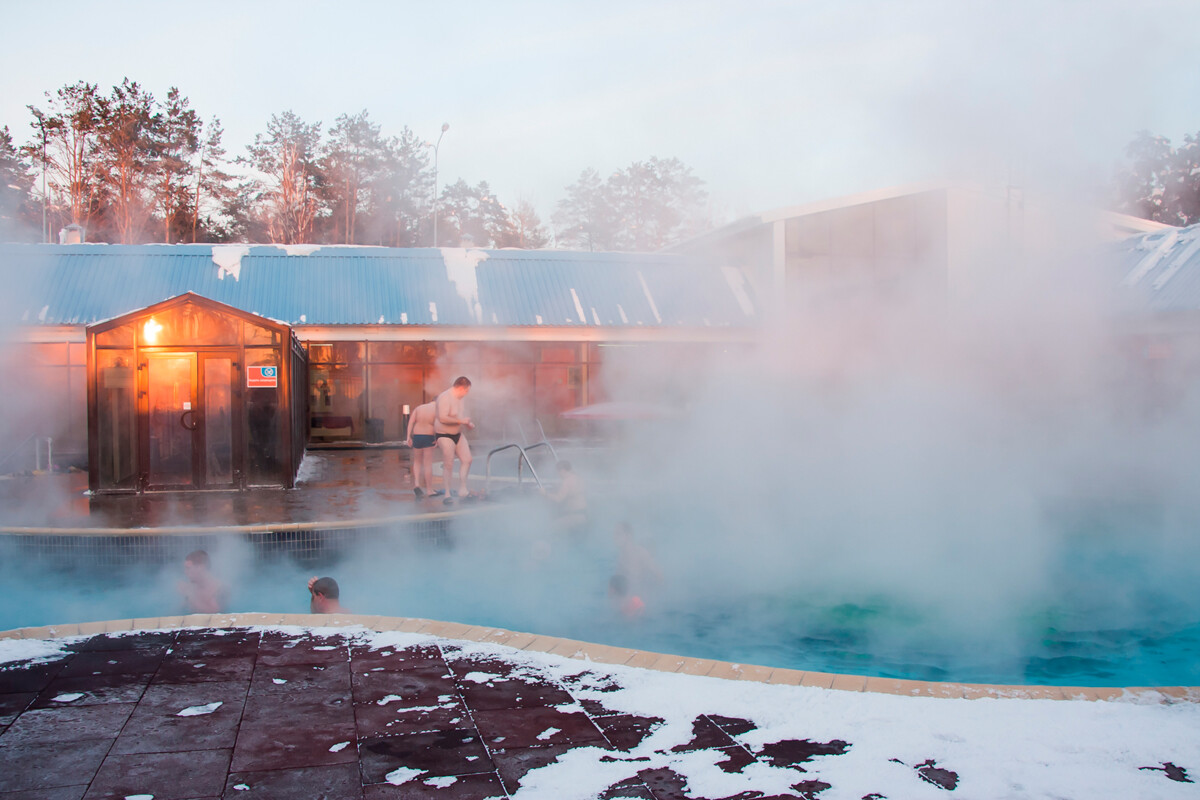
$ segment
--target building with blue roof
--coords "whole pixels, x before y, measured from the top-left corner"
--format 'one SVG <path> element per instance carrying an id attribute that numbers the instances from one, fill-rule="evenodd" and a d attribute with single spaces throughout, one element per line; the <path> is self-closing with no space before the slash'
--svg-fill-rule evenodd
<path id="1" fill-rule="evenodd" d="M 742 269 L 704 266 L 684 255 L 505 250 L 243 245 L 72 245 L 0 245 L 0 270 L 10 292 L 4 303 L 4 317 L 17 323 L 8 335 L 21 343 L 41 400 L 22 417 L 21 428 L 53 439 L 59 455 L 87 452 L 87 360 L 96 356 L 87 334 L 111 321 L 191 293 L 200 305 L 207 300 L 287 327 L 306 352 L 310 442 L 404 440 L 406 413 L 436 395 L 460 373 L 476 382 L 471 402 L 485 438 L 542 426 L 553 433 L 560 411 L 615 397 L 603 374 L 624 360 L 667 349 L 666 363 L 702 362 L 708 352 L 752 341 L 761 320 L 756 296 Z"/>

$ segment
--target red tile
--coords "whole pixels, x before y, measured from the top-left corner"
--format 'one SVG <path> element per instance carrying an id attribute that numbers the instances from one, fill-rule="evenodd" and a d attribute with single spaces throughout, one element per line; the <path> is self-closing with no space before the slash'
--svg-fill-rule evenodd
<path id="1" fill-rule="evenodd" d="M 359 744 L 359 757 L 364 784 L 385 783 L 387 774 L 401 767 L 423 771 L 430 777 L 477 773 L 494 769 L 482 742 L 473 730 L 454 730 L 362 739 Z"/>
<path id="2" fill-rule="evenodd" d="M 83 652 L 75 655 L 59 674 L 59 677 L 70 677 L 121 674 L 125 675 L 152 674 L 158 670 L 166 651 L 166 647 L 161 646 L 153 648 L 141 648 L 109 651 Z"/>
<path id="3" fill-rule="evenodd" d="M 489 748 L 521 748 L 554 745 L 590 745 L 608 748 L 608 743 L 598 728 L 584 713 L 577 711 L 565 712 L 553 707 L 530 707 L 523 708 L 473 712 L 473 718 L 481 736 Z"/>
<path id="4" fill-rule="evenodd" d="M 53 787 L 73 787 L 90 783 L 112 745 L 112 739 L 91 739 L 64 744 L 58 741 L 28 745 L 7 744 L 0 748 L 0 775 L 5 789 L 14 792 L 29 792 L 31 797 L 41 798 L 45 796 L 38 793 Z"/>
<path id="5" fill-rule="evenodd" d="M 349 695 L 350 683 L 349 664 L 344 662 L 328 664 L 259 665 L 255 668 L 250 688 L 250 695 L 288 693 L 298 691 L 317 690 L 344 695 Z"/>
<path id="6" fill-rule="evenodd" d="M 496 772 L 478 774 L 419 778 L 395 786 L 385 783 L 366 786 L 363 790 L 363 800 L 485 800 L 508 797 Z"/>
<path id="7" fill-rule="evenodd" d="M 556 762 L 561 755 L 574 748 L 566 745 L 553 745 L 544 747 L 520 748 L 493 751 L 492 758 L 505 789 L 511 794 L 517 792 L 525 775 L 529 772 Z"/>
<path id="8" fill-rule="evenodd" d="M 435 731 L 444 729 L 471 728 L 472 720 L 465 707 L 457 702 L 443 705 L 410 707 L 400 703 L 376 703 L 356 704 L 354 708 L 358 737 L 363 738 Z"/>
<path id="9" fill-rule="evenodd" d="M 150 687 L 124 727 L 113 748 L 113 753 L 122 754 L 160 752 L 179 752 L 191 750 L 213 750 L 233 747 L 237 738 L 246 697 L 247 685 L 243 683 L 208 683 L 180 685 L 164 684 Z M 191 716 L 179 716 L 182 710 L 216 703 L 222 704 L 210 713 Z"/>
<path id="10" fill-rule="evenodd" d="M 459 689 L 465 703 L 473 710 L 487 710 L 539 706 L 547 706 L 569 704 L 574 702 L 570 694 L 556 684 L 539 681 L 529 681 L 522 679 L 503 679 L 481 683 L 463 679 L 459 681 Z"/>
<path id="11" fill-rule="evenodd" d="M 56 708 L 113 703 L 135 703 L 140 700 L 150 680 L 150 675 L 111 675 L 56 678 L 38 696 L 33 705 L 38 708 Z M 83 695 L 69 701 L 55 699 L 63 696 Z"/>
<path id="12" fill-rule="evenodd" d="M 239 772 L 266 769 L 283 769 L 344 763 L 356 759 L 354 744 L 356 737 L 353 708 L 348 697 L 328 695 L 322 691 L 302 692 L 252 696 L 247 699 L 234 753 L 232 770 Z M 350 742 L 349 746 L 336 750 L 330 749 L 344 742 Z"/>
<path id="13" fill-rule="evenodd" d="M 235 773 L 228 775 L 223 796 L 227 800 L 306 800 L 310 798 L 327 798 L 331 800 L 356 800 L 363 796 L 358 765 L 353 763 L 331 765 Z"/>
<path id="14" fill-rule="evenodd" d="M 10 725 L 3 737 L 4 747 L 23 745 L 58 744 L 94 739 L 115 739 L 135 708 L 135 704 L 112 704 L 71 708 L 35 709 L 24 712 Z"/>
<path id="15" fill-rule="evenodd" d="M 399 701 L 391 700 L 410 706 L 436 705 L 460 701 L 457 685 L 449 678 L 445 668 L 436 666 L 399 672 L 385 671 L 355 671 L 351 677 L 355 704 L 374 703 L 389 697 L 400 697 Z"/>
<path id="16" fill-rule="evenodd" d="M 263 634 L 258 650 L 258 664 L 263 665 L 313 664 L 329 664 L 349 661 L 349 649 L 345 637 L 327 637 L 313 636 L 298 638 L 291 635 L 268 632 Z"/>
<path id="17" fill-rule="evenodd" d="M 617 749 L 628 751 L 640 745 L 642 741 L 663 723 L 664 719 L 624 714 L 596 718 L 593 720 L 603 733 L 606 739 Z"/>
<path id="18" fill-rule="evenodd" d="M 0 667 L 0 694 L 32 692 L 40 692 L 58 675 L 72 656 L 58 661 L 43 663 L 18 662 Z"/>
<path id="19" fill-rule="evenodd" d="M 186 658 L 166 657 L 151 681 L 155 684 L 196 683 L 215 681 L 249 681 L 253 675 L 255 664 L 255 657 L 251 655 Z"/>
<path id="20" fill-rule="evenodd" d="M 166 753 L 151 753 L 120 755 L 111 755 L 105 759 L 85 796 L 85 800 L 120 800 L 130 795 L 150 795 L 156 800 L 184 800 L 195 797 L 219 797 L 225 786 L 230 760 L 230 749 Z"/>

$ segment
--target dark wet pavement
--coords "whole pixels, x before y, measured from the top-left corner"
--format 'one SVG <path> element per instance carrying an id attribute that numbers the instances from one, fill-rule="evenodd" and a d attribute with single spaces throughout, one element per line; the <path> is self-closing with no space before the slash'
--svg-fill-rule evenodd
<path id="1" fill-rule="evenodd" d="M 466 800 L 510 796 L 529 772 L 580 746 L 612 751 L 614 760 L 641 743 L 663 720 L 613 712 L 591 697 L 578 702 L 571 690 L 598 688 L 585 666 L 570 682 L 534 676 L 501 659 L 463 653 L 450 641 L 379 650 L 348 637 L 234 629 L 189 629 L 118 636 L 98 635 L 74 645 L 66 657 L 52 662 L 10 665 L 0 670 L 0 798 L 124 798 L 135 795 L 171 798 L 436 798 Z M 756 759 L 731 737 L 755 726 L 745 720 L 704 717 L 695 722 L 696 737 L 682 749 L 714 748 L 728 751 L 727 768 L 741 770 Z M 661 800 L 685 796 L 671 771 L 646 770 L 646 776 L 622 779 L 601 796 Z"/>
<path id="2" fill-rule="evenodd" d="M 289 490 L 268 488 L 239 491 L 173 492 L 88 496 L 86 472 L 3 477 L 0 481 L 0 526 L 69 529 L 177 527 L 198 525 L 219 526 L 277 525 L 356 521 L 445 510 L 437 498 L 418 501 L 413 494 L 408 449 L 380 448 L 309 450 L 297 488 Z"/>

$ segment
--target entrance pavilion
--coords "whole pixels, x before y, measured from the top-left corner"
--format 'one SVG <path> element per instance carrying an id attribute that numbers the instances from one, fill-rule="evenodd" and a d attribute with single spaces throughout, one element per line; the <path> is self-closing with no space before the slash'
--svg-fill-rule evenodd
<path id="1" fill-rule="evenodd" d="M 307 355 L 290 327 L 190 292 L 86 328 L 88 417 L 89 487 L 94 493 L 208 489 L 240 489 L 259 486 L 292 487 L 305 445 Z"/>

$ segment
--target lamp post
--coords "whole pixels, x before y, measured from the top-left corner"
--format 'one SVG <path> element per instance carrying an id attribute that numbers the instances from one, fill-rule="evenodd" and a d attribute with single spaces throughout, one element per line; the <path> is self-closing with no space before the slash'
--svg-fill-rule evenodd
<path id="1" fill-rule="evenodd" d="M 31 108 L 40 128 L 43 146 L 42 152 L 42 223 L 43 243 L 49 243 L 49 234 L 47 226 L 47 198 L 46 194 L 47 188 L 46 172 L 47 138 L 45 118 L 43 113 L 39 110 L 35 108 Z"/>
<path id="2" fill-rule="evenodd" d="M 434 173 L 435 180 L 433 212 L 433 246 L 436 248 L 438 244 L 438 152 L 442 138 L 449 128 L 449 123 L 443 123 L 440 134 L 436 143 L 432 145 L 435 154 Z"/>

